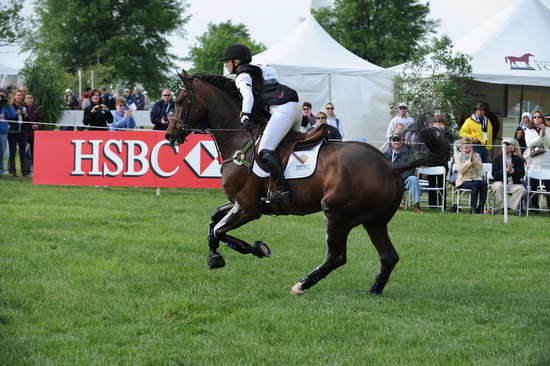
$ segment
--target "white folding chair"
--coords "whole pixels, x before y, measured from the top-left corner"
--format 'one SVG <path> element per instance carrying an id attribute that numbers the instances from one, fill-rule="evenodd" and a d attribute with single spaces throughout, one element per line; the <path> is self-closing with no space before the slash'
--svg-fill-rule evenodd
<path id="1" fill-rule="evenodd" d="M 444 212 L 446 196 L 446 171 L 444 166 L 438 166 L 434 167 L 419 167 L 417 170 L 417 176 L 423 175 L 432 176 L 442 176 L 443 187 L 429 187 L 428 181 L 424 180 L 420 180 L 421 192 L 435 192 L 438 198 L 441 198 L 441 205 L 432 205 L 427 207 L 434 207 L 438 208 L 441 207 L 441 211 Z"/>
<path id="2" fill-rule="evenodd" d="M 545 211 L 549 213 L 550 209 L 545 209 L 541 203 L 539 203 L 539 208 L 534 208 L 530 207 L 530 202 L 531 198 L 536 197 L 541 197 L 550 196 L 550 192 L 547 192 L 544 185 L 542 184 L 542 180 L 550 180 L 550 170 L 540 169 L 530 169 L 527 173 L 527 200 L 526 215 L 528 216 L 530 211 Z M 531 179 L 538 180 L 538 184 L 534 187 L 530 187 Z"/>

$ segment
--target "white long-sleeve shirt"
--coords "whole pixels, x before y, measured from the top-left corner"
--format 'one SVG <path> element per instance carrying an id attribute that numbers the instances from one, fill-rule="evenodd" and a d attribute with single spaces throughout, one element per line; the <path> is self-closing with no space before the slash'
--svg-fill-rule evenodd
<path id="1" fill-rule="evenodd" d="M 251 113 L 254 102 L 254 98 L 252 90 L 252 77 L 247 73 L 243 72 L 236 77 L 235 81 L 236 85 L 240 92 L 243 98 L 241 111 L 244 113 Z"/>

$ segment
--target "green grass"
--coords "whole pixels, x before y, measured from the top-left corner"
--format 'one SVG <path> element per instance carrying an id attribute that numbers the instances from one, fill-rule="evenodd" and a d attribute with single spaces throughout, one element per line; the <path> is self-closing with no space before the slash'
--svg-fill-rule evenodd
<path id="1" fill-rule="evenodd" d="M 233 232 L 247 241 L 266 240 L 271 246 L 274 257 L 260 260 L 222 247 L 227 266 L 215 271 L 206 269 L 206 233 L 211 210 L 225 201 L 221 192 L 210 190 L 162 190 L 159 198 L 152 189 L 32 186 L 29 179 L 4 177 L 0 178 L 0 365 L 443 365 L 550 365 L 550 263 L 549 216 L 511 217 L 509 225 L 502 224 L 502 217 L 430 212 L 421 215 L 400 211 L 391 223 L 390 233 L 401 259 L 382 297 L 365 295 L 379 267 L 378 257 L 362 228 L 352 231 L 348 242 L 348 263 L 300 297 L 289 295 L 289 288 L 301 277 L 323 261 L 326 250 L 322 214 L 301 217 L 265 217 Z"/>

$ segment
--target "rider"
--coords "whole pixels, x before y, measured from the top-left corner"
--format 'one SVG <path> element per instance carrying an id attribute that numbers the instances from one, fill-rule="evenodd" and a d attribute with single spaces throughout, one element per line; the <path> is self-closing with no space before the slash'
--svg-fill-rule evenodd
<path id="1" fill-rule="evenodd" d="M 264 115 L 267 108 L 271 116 L 264 131 L 258 150 L 260 158 L 268 168 L 271 177 L 276 183 L 277 191 L 270 194 L 265 200 L 275 204 L 290 201 L 290 192 L 288 184 L 285 179 L 281 164 L 275 151 L 280 142 L 293 126 L 295 105 L 298 101 L 298 95 L 294 90 L 278 82 L 276 71 L 270 67 L 262 67 L 250 64 L 252 58 L 250 49 L 242 44 L 233 44 L 225 49 L 223 57 L 220 61 L 225 61 L 225 66 L 229 73 L 236 73 L 235 83 L 242 96 L 241 123 L 248 131 L 255 127 L 254 120 Z"/>

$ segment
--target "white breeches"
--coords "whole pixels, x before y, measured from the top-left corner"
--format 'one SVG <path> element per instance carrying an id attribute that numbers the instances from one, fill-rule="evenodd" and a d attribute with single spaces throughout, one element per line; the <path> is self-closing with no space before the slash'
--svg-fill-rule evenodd
<path id="1" fill-rule="evenodd" d="M 295 111 L 297 104 L 296 102 L 289 102 L 284 104 L 270 106 L 271 117 L 264 131 L 259 147 L 259 151 L 266 149 L 274 151 L 284 137 L 295 124 Z"/>

